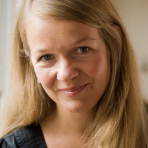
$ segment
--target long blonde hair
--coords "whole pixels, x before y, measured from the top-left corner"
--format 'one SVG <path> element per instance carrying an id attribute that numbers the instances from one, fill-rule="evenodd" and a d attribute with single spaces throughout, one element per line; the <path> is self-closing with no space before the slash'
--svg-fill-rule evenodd
<path id="1" fill-rule="evenodd" d="M 86 131 L 94 131 L 90 140 L 92 147 L 96 148 L 100 145 L 105 148 L 148 148 L 148 142 L 147 116 L 143 99 L 139 82 L 139 76 L 133 49 L 128 38 L 126 31 L 118 14 L 109 0 L 24 0 L 19 11 L 14 31 L 11 61 L 10 79 L 9 88 L 4 104 L 0 125 L 1 137 L 7 134 L 15 129 L 35 123 L 38 124 L 45 118 L 47 110 L 53 105 L 53 103 L 42 87 L 38 82 L 33 68 L 28 58 L 23 52 L 24 47 L 27 52 L 30 52 L 25 33 L 25 23 L 28 17 L 32 14 L 40 17 L 46 19 L 52 18 L 60 20 L 72 20 L 80 22 L 96 28 L 98 28 L 101 36 L 109 50 L 110 54 L 111 75 L 109 83 L 104 94 L 98 103 L 96 115 L 92 126 Z"/>

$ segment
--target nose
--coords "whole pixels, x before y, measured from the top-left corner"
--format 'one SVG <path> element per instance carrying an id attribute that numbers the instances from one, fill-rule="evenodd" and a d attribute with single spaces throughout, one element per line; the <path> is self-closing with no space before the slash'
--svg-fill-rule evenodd
<path id="1" fill-rule="evenodd" d="M 69 81 L 75 78 L 79 75 L 79 71 L 77 67 L 76 66 L 71 60 L 71 62 L 67 60 L 61 60 L 59 64 L 58 63 L 59 67 L 58 65 L 57 75 L 57 79 L 61 81 Z"/>

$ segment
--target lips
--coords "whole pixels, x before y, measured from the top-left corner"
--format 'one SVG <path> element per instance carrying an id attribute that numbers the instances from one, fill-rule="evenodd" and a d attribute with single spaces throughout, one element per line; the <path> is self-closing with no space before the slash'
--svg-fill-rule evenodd
<path id="1" fill-rule="evenodd" d="M 85 85 L 74 87 L 69 88 L 59 89 L 59 91 L 60 91 L 67 96 L 73 96 L 78 94 L 83 91 L 88 84 L 85 84 Z"/>

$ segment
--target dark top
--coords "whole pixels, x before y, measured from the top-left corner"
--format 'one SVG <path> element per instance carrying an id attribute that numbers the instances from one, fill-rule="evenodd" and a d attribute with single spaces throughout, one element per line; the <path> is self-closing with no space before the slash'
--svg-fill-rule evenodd
<path id="1" fill-rule="evenodd" d="M 34 125 L 30 125 L 32 126 L 27 126 L 29 127 L 22 128 L 14 132 L 7 135 L 0 139 L 0 148 L 47 148 L 44 138 L 40 125 L 36 126 Z"/>

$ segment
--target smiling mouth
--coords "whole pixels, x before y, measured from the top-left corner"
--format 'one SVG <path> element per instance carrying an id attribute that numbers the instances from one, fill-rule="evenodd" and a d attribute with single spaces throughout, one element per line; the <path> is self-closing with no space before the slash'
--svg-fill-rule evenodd
<path id="1" fill-rule="evenodd" d="M 62 89 L 58 90 L 60 91 L 67 96 L 73 96 L 78 94 L 84 90 L 88 84 L 86 84 L 84 85 L 79 87 L 71 88 Z"/>

